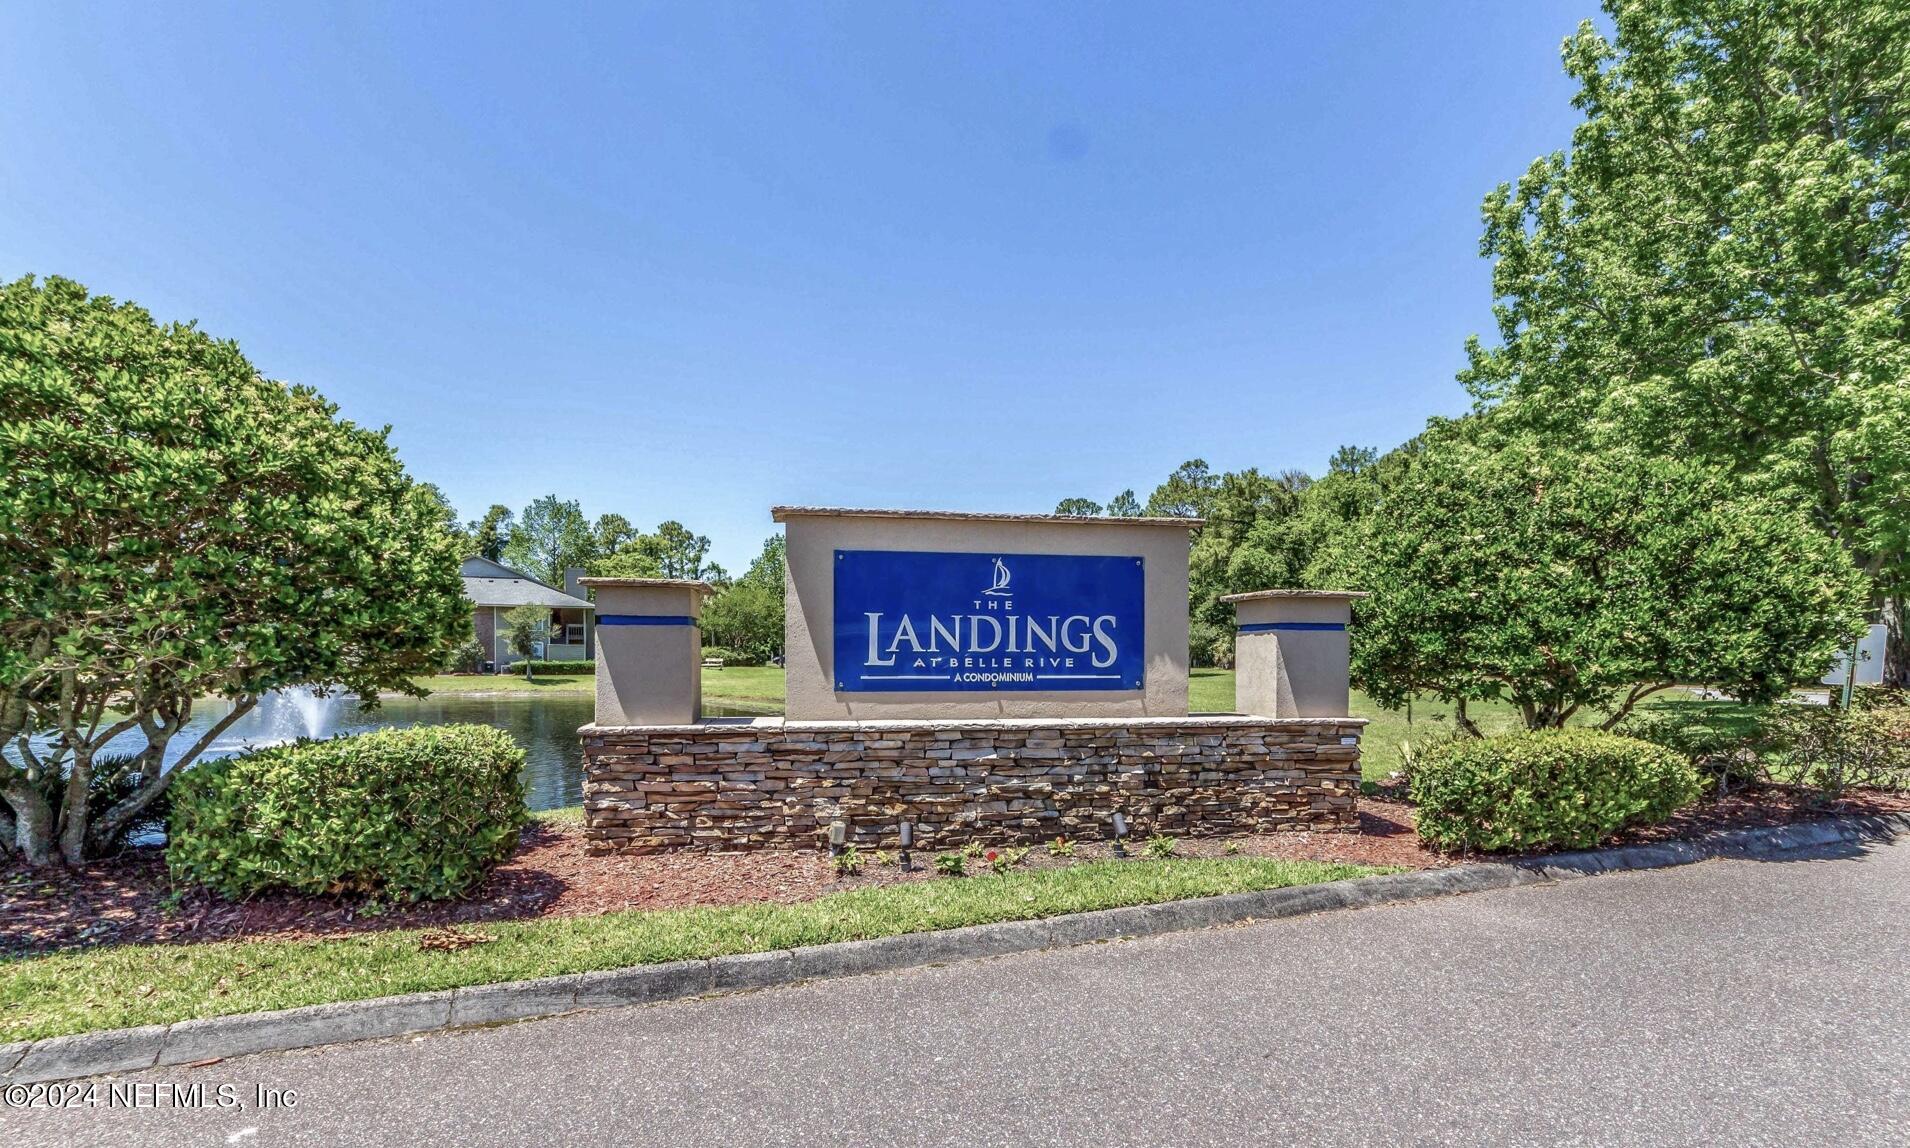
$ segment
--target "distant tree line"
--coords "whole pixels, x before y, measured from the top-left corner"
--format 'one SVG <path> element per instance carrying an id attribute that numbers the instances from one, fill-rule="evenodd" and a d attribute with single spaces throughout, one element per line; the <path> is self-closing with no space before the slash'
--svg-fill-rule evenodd
<path id="1" fill-rule="evenodd" d="M 1205 522 L 1194 537 L 1189 563 L 1190 652 L 1195 666 L 1231 665 L 1234 634 L 1232 607 L 1219 601 L 1223 595 L 1257 589 L 1338 586 L 1345 580 L 1335 562 L 1353 527 L 1374 500 L 1382 472 L 1397 471 L 1416 444 L 1409 444 L 1382 463 L 1376 450 L 1343 446 L 1330 460 L 1326 475 L 1317 480 L 1297 469 L 1268 474 L 1254 468 L 1216 474 L 1204 459 L 1190 459 L 1171 472 L 1142 503 L 1128 489 L 1103 508 L 1087 499 L 1065 499 L 1055 513 L 1084 516 L 1196 518 Z M 1114 514 L 1117 506 L 1129 513 Z"/>
<path id="2" fill-rule="evenodd" d="M 567 570 L 580 567 L 593 576 L 678 578 L 708 581 L 716 591 L 703 610 L 705 645 L 721 647 L 749 660 L 764 660 L 782 653 L 784 606 L 784 539 L 780 533 L 766 539 L 761 551 L 741 577 L 735 579 L 719 564 L 708 560 L 711 540 L 675 520 L 663 521 L 654 531 L 642 532 L 620 513 L 604 513 L 590 520 L 577 501 L 552 494 L 535 499 L 520 512 L 494 504 L 479 518 L 463 523 L 440 490 L 425 484 L 441 508 L 444 525 L 461 539 L 468 553 L 504 563 L 560 588 Z"/>
<path id="3" fill-rule="evenodd" d="M 552 585 L 561 587 L 566 569 L 582 568 L 592 575 L 699 579 L 716 583 L 729 581 L 723 567 L 707 560 L 711 541 L 675 520 L 661 522 L 653 532 L 643 532 L 621 513 L 605 513 L 592 520 L 585 515 L 578 501 L 551 494 L 535 499 L 518 514 L 505 505 L 492 505 L 480 518 L 461 524 L 449 502 L 433 487 L 443 507 L 447 527 L 462 537 L 470 554 L 508 564 Z"/>

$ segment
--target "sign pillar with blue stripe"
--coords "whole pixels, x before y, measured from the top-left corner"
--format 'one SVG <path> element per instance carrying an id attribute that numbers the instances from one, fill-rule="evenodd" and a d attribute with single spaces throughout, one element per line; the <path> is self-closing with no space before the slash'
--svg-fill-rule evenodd
<path id="1" fill-rule="evenodd" d="M 584 578 L 579 583 L 594 594 L 596 609 L 596 726 L 689 725 L 701 719 L 701 607 L 712 588 L 702 581 L 652 578 Z"/>
<path id="2" fill-rule="evenodd" d="M 1274 718 L 1321 718 L 1348 717 L 1350 701 L 1349 631 L 1352 601 L 1367 595 L 1350 591 L 1266 590 L 1226 596 L 1221 600 L 1235 605 L 1237 623 L 1235 653 L 1236 709 L 1243 713 Z"/>

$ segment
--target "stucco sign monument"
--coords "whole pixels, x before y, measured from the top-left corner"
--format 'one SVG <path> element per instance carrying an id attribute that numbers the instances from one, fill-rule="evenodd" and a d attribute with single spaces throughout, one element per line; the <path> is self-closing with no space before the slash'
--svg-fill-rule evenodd
<path id="1" fill-rule="evenodd" d="M 1242 636 L 1236 643 L 1241 713 L 1189 715 L 1188 553 L 1199 520 L 778 507 L 771 513 L 786 529 L 785 709 L 781 717 L 703 720 L 700 709 L 700 583 L 621 579 L 587 581 L 599 595 L 597 721 L 584 728 L 586 843 L 595 852 L 814 845 L 833 836 L 867 847 L 895 848 L 905 824 L 920 847 L 1110 836 L 1116 810 L 1137 833 L 1199 834 L 1356 827 L 1360 720 L 1347 717 L 1346 644 L 1351 594 L 1267 592 L 1241 599 Z"/>
<path id="2" fill-rule="evenodd" d="M 787 545 L 786 604 L 787 716 L 792 719 L 1186 716 L 1188 667 L 1187 556 L 1196 519 L 1113 518 L 779 507 L 771 515 L 785 526 Z"/>

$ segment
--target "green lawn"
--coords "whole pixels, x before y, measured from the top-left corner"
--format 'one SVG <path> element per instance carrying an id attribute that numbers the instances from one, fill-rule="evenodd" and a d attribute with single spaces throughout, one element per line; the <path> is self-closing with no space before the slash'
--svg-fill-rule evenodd
<path id="1" fill-rule="evenodd" d="M 702 689 L 706 702 L 726 703 L 749 702 L 774 702 L 779 713 L 785 697 L 785 671 L 777 667 L 730 667 L 702 670 Z"/>
<path id="2" fill-rule="evenodd" d="M 625 911 L 594 916 L 466 925 L 461 931 L 492 939 L 455 952 L 420 949 L 421 931 L 401 930 L 328 940 L 122 946 L 0 962 L 0 1043 L 80 1032 L 721 955 L 763 951 L 1359 877 L 1387 871 L 1359 866 L 1251 858 L 1091 861 L 1070 868 L 939 879 L 834 894 L 810 902 L 659 911 Z"/>
<path id="3" fill-rule="evenodd" d="M 1409 721 L 1407 713 L 1382 710 L 1356 690 L 1351 696 L 1351 715 L 1369 720 L 1361 740 L 1363 775 L 1367 781 L 1380 781 L 1399 768 L 1402 743 L 1428 741 L 1450 736 L 1452 707 L 1441 703 L 1415 703 Z M 1189 708 L 1197 712 L 1230 712 L 1235 708 L 1234 673 L 1230 670 L 1197 668 L 1190 671 Z M 1482 726 L 1490 733 L 1512 728 L 1519 722 L 1516 709 L 1508 705 L 1472 707 Z"/>
<path id="4" fill-rule="evenodd" d="M 1428 745 L 1453 735 L 1453 706 L 1429 698 L 1414 702 L 1410 710 L 1390 711 L 1380 708 L 1359 691 L 1353 691 L 1350 702 L 1351 715 L 1369 720 L 1361 740 L 1363 775 L 1367 781 L 1382 781 L 1400 766 L 1402 744 Z M 1762 708 L 1725 701 L 1699 700 L 1678 689 L 1645 699 L 1639 711 L 1706 719 L 1749 732 Z M 1215 669 L 1190 670 L 1190 710 L 1231 712 L 1234 705 L 1234 672 Z M 1486 734 L 1510 732 L 1523 727 L 1518 708 L 1506 702 L 1486 702 L 1469 705 L 1469 713 Z M 1575 723 L 1601 721 L 1604 715 L 1586 711 L 1575 718 Z"/>

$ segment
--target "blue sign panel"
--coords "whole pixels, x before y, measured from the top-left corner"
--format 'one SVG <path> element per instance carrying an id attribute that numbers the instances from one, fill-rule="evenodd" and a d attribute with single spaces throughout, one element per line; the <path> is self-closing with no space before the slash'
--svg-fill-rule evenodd
<path id="1" fill-rule="evenodd" d="M 842 692 L 1130 691 L 1144 688 L 1144 565 L 1139 557 L 993 553 L 839 550 L 834 554 L 834 688 Z"/>

